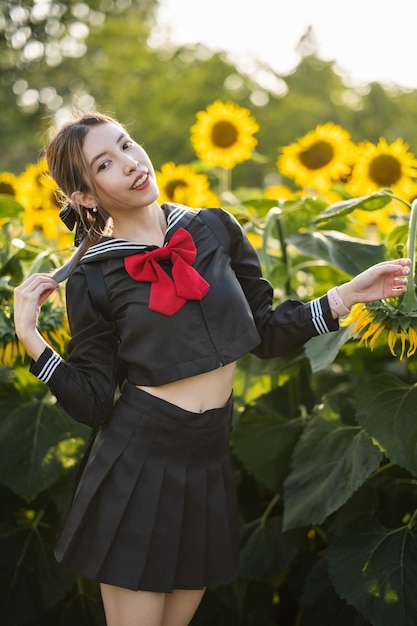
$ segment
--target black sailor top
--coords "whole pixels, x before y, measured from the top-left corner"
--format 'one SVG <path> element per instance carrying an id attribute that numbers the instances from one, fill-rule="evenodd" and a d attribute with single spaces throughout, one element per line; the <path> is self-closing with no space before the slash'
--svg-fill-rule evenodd
<path id="1" fill-rule="evenodd" d="M 273 290 L 271 284 L 263 278 L 257 254 L 237 220 L 222 208 L 197 210 L 173 203 L 166 203 L 162 207 L 166 214 L 167 224 L 164 246 L 169 246 L 175 233 L 191 235 L 196 253 L 192 267 L 204 281 L 207 290 L 201 299 L 184 299 L 179 309 L 170 314 L 149 308 L 153 282 L 133 278 L 127 271 L 126 260 L 132 257 L 131 262 L 149 252 L 163 249 L 105 236 L 88 250 L 66 284 L 66 301 L 71 335 L 67 361 L 48 347 L 30 367 L 31 372 L 48 385 L 62 407 L 76 420 L 95 428 L 103 423 L 111 413 L 117 384 L 117 363 L 121 360 L 126 368 L 128 380 L 137 385 L 155 386 L 164 384 L 212 370 L 234 361 L 250 352 L 262 358 L 282 356 L 298 348 L 314 336 L 339 329 L 338 322 L 332 318 L 327 296 L 305 303 L 289 299 L 273 309 Z M 89 292 L 84 268 L 90 263 L 99 263 L 104 279 L 108 311 L 98 311 Z M 230 239 L 229 250 L 219 239 L 216 232 L 201 217 L 200 211 L 213 211 L 224 224 Z M 169 257 L 158 264 L 172 282 L 173 265 Z"/>

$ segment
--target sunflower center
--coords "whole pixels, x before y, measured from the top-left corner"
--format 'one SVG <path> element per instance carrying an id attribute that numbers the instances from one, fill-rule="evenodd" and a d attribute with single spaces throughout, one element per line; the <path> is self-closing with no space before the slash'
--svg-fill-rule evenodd
<path id="1" fill-rule="evenodd" d="M 398 182 L 401 178 L 402 173 L 401 169 L 401 165 L 398 160 L 394 156 L 387 154 L 382 154 L 373 158 L 369 166 L 369 176 L 375 183 L 381 187 L 389 187 Z"/>
<path id="2" fill-rule="evenodd" d="M 238 133 L 237 129 L 235 125 L 227 121 L 222 120 L 214 124 L 212 130 L 212 140 L 214 145 L 220 148 L 224 149 L 229 148 L 234 145 L 237 141 L 238 137 Z"/>
<path id="3" fill-rule="evenodd" d="M 1 183 L 0 181 L 0 194 L 15 196 L 15 191 L 12 185 L 6 182 L 2 181 Z"/>
<path id="4" fill-rule="evenodd" d="M 308 149 L 301 151 L 299 157 L 301 162 L 307 169 L 312 170 L 320 169 L 330 163 L 334 156 L 334 149 L 332 145 L 326 141 L 318 141 L 312 145 Z"/>
<path id="5" fill-rule="evenodd" d="M 174 199 L 175 191 L 179 188 L 183 188 L 187 187 L 187 184 L 181 179 L 171 179 L 165 186 L 165 192 L 169 199 Z"/>

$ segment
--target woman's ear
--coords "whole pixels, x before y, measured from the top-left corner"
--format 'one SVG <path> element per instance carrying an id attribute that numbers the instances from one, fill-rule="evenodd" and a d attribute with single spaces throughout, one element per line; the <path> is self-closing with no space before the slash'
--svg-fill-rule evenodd
<path id="1" fill-rule="evenodd" d="M 95 202 L 93 197 L 91 194 L 84 192 L 78 191 L 76 191 L 71 194 L 71 198 L 72 202 L 85 207 L 88 208 L 92 208 L 95 206 Z"/>

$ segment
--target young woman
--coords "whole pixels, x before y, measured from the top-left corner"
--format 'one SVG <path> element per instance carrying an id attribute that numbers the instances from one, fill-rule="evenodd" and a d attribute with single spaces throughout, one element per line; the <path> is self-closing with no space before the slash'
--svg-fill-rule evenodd
<path id="1" fill-rule="evenodd" d="M 72 504 L 59 537 L 56 553 L 58 561 L 100 583 L 108 626 L 186 626 L 190 621 L 207 587 L 231 583 L 236 578 L 239 548 L 235 497 L 228 447 L 232 408 L 232 388 L 236 360 L 249 351 L 263 358 L 289 353 L 317 334 L 338 330 L 338 316 L 346 313 L 353 304 L 405 293 L 409 262 L 408 258 L 378 264 L 308 305 L 291 300 L 272 309 L 272 286 L 262 278 L 258 258 L 237 221 L 221 209 L 199 211 L 173 204 L 159 205 L 155 171 L 145 150 L 130 138 L 125 128 L 113 119 L 96 113 L 74 120 L 59 131 L 45 152 L 49 170 L 68 201 L 61 214 L 69 228 L 76 226 L 77 249 L 72 259 L 54 275 L 34 274 L 15 291 L 15 323 L 17 335 L 32 358 L 31 371 L 49 386 L 64 409 L 75 419 L 100 429 L 84 459 Z M 66 296 L 71 335 L 67 361 L 53 351 L 36 329 L 40 306 L 58 286 L 58 281 L 68 278 Z M 126 379 L 114 404 L 120 361 L 126 370 Z M 98 306 L 93 292 L 100 288 L 104 304 Z"/>

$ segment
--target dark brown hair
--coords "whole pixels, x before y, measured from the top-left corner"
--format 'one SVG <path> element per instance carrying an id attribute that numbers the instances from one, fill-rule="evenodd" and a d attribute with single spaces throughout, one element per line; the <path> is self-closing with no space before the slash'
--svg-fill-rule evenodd
<path id="1" fill-rule="evenodd" d="M 95 243 L 107 228 L 110 216 L 107 211 L 100 206 L 92 178 L 84 158 L 83 149 L 85 138 L 90 128 L 105 124 L 116 124 L 123 128 L 119 122 L 108 116 L 96 112 L 92 113 L 85 113 L 75 118 L 61 127 L 46 148 L 45 155 L 49 171 L 52 177 L 58 185 L 60 198 L 63 204 L 71 206 L 77 216 L 78 232 L 80 236 L 80 240 L 78 248 L 68 261 L 53 274 L 54 279 L 60 282 L 66 279 L 72 272 L 80 259 L 91 245 Z M 91 193 L 96 201 L 94 211 L 71 201 L 71 195 L 74 191 L 78 191 Z"/>

